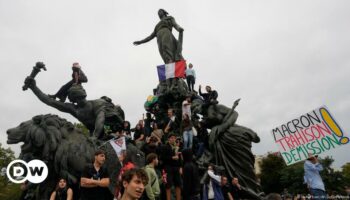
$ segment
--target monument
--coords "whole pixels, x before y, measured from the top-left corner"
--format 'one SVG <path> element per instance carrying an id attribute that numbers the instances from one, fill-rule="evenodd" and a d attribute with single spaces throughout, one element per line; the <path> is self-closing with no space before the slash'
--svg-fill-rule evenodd
<path id="1" fill-rule="evenodd" d="M 116 105 L 106 96 L 93 100 L 86 100 L 87 94 L 81 84 L 72 84 L 68 90 L 68 96 L 69 102 L 58 101 L 41 91 L 37 85 L 35 78 L 42 69 L 46 70 L 44 63 L 38 62 L 34 67 L 32 73 L 25 80 L 23 90 L 30 89 L 41 102 L 62 112 L 69 113 L 83 124 L 89 130 L 90 138 L 70 122 L 55 115 L 38 115 L 16 127 L 8 130 L 8 144 L 22 143 L 20 159 L 27 161 L 34 159 L 40 159 L 47 163 L 49 168 L 49 178 L 39 185 L 31 184 L 26 192 L 34 198 L 49 199 L 49 195 L 53 190 L 58 177 L 66 177 L 70 184 L 78 184 L 81 173 L 85 165 L 92 162 L 94 149 L 101 148 L 106 151 L 106 162 L 111 182 L 110 189 L 113 194 L 117 177 L 121 166 L 111 145 L 105 142 L 114 137 L 105 132 L 104 127 L 109 126 L 112 132 L 121 131 L 124 120 L 124 112 L 121 107 Z M 218 103 L 205 104 L 202 98 L 194 91 L 190 92 L 183 78 L 175 76 L 159 82 L 153 94 L 145 104 L 146 111 L 151 113 L 155 116 L 155 120 L 160 128 L 165 129 L 167 121 L 167 110 L 170 108 L 174 109 L 177 118 L 181 119 L 182 113 L 181 106 L 186 97 L 190 95 L 192 100 L 191 108 L 192 112 L 191 120 L 194 125 L 200 124 L 210 130 L 204 155 L 195 159 L 202 170 L 202 176 L 207 168 L 203 167 L 210 163 L 215 165 L 225 171 L 229 178 L 238 177 L 242 186 L 245 199 L 261 199 L 261 190 L 254 173 L 254 157 L 251 151 L 252 142 L 256 143 L 261 140 L 253 130 L 236 124 L 238 114 L 235 109 L 240 101 L 236 100 L 231 108 Z M 160 9 L 158 13 L 160 20 L 151 35 L 141 41 L 135 41 L 134 45 L 145 43 L 156 37 L 159 52 L 166 66 L 178 62 L 185 62 L 182 53 L 183 29 L 176 22 L 164 9 Z M 132 161 L 141 168 L 144 164 L 144 153 L 131 144 L 127 144 L 127 149 Z M 172 33 L 172 27 L 180 33 L 177 40 Z M 180 128 L 173 130 L 180 136 Z"/>

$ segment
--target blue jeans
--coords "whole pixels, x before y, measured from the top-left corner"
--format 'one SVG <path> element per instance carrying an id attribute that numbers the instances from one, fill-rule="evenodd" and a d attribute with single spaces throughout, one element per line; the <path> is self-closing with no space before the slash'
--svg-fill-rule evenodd
<path id="1" fill-rule="evenodd" d="M 327 195 L 325 191 L 318 189 L 312 189 L 311 187 L 310 192 L 311 194 L 313 199 L 316 200 L 325 200 L 327 199 Z"/>
<path id="2" fill-rule="evenodd" d="M 192 148 L 193 139 L 193 135 L 192 130 L 187 130 L 189 131 L 184 131 L 183 134 L 184 145 L 184 149 L 191 148 Z"/>

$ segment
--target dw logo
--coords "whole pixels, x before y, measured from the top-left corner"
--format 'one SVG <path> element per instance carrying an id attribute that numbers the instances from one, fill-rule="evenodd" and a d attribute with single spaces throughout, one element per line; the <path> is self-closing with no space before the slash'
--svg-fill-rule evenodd
<path id="1" fill-rule="evenodd" d="M 6 170 L 6 174 L 10 181 L 14 183 L 23 183 L 28 180 L 29 182 L 34 183 L 40 183 L 44 181 L 47 178 L 48 174 L 48 168 L 44 162 L 40 160 L 33 160 L 27 163 L 25 161 L 21 160 L 14 160 L 8 165 Z"/>

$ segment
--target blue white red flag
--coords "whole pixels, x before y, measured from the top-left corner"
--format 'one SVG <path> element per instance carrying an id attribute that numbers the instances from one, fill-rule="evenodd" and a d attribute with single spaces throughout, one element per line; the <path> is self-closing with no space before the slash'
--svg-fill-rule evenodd
<path id="1" fill-rule="evenodd" d="M 181 60 L 174 63 L 171 63 L 163 65 L 157 66 L 159 81 L 163 81 L 170 78 L 176 78 L 174 77 L 180 78 L 184 78 L 185 76 L 186 62 L 185 60 Z"/>

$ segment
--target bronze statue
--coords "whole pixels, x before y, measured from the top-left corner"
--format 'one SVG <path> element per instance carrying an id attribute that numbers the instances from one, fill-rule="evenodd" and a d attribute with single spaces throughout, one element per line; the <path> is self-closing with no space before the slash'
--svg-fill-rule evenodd
<path id="1" fill-rule="evenodd" d="M 171 63 L 176 61 L 183 60 L 182 54 L 182 49 L 183 33 L 184 29 L 177 24 L 175 20 L 172 16 L 168 16 L 168 13 L 163 9 L 159 9 L 158 14 L 160 20 L 151 34 L 151 35 L 142 40 L 133 42 L 134 45 L 139 45 L 148 42 L 157 36 L 157 40 L 159 52 L 165 64 Z M 172 28 L 175 28 L 179 33 L 179 37 L 177 41 L 172 32 Z"/>
<path id="2" fill-rule="evenodd" d="M 33 92 L 42 102 L 63 112 L 69 113 L 76 118 L 81 122 L 88 128 L 90 132 L 90 136 L 93 136 L 94 138 L 101 139 L 104 137 L 104 125 L 107 125 L 119 128 L 121 128 L 124 120 L 124 113 L 120 106 L 111 106 L 111 102 L 106 101 L 105 98 L 94 100 L 86 100 L 86 92 L 80 84 L 76 84 L 70 87 L 68 91 L 68 98 L 71 103 L 65 103 L 56 100 L 43 93 L 37 86 L 35 80 L 32 76 L 28 76 L 25 80 L 25 87 L 30 88 Z"/>
<path id="3" fill-rule="evenodd" d="M 81 129 L 77 128 L 71 123 L 64 119 L 56 115 L 46 114 L 48 115 L 38 115 L 27 121 L 23 122 L 18 126 L 7 130 L 7 144 L 13 144 L 24 143 L 21 147 L 21 152 L 19 158 L 27 162 L 36 159 L 42 160 L 47 164 L 49 171 L 49 176 L 41 184 L 30 184 L 27 188 L 26 192 L 29 199 L 37 199 L 48 200 L 57 183 L 58 178 L 63 178 L 67 179 L 68 183 L 75 186 L 79 185 L 81 174 L 87 164 L 91 164 L 94 159 L 94 151 L 98 148 L 91 139 L 82 133 Z M 110 176 L 110 190 L 113 194 L 121 165 L 115 152 L 111 145 L 108 142 L 100 148 L 106 152 L 106 166 Z M 127 153 L 132 161 L 138 166 L 143 166 L 145 158 L 143 153 L 132 144 L 127 143 Z M 79 190 L 73 188 L 75 194 L 79 194 Z"/>
<path id="4" fill-rule="evenodd" d="M 49 199 L 50 194 L 55 187 L 58 177 L 65 177 L 70 184 L 79 183 L 80 177 L 80 173 L 84 170 L 85 165 L 92 162 L 95 149 L 93 144 L 79 129 L 75 128 L 73 124 L 55 115 L 38 115 L 27 121 L 23 122 L 18 126 L 7 130 L 8 139 L 7 144 L 16 144 L 21 142 L 25 143 L 21 147 L 21 152 L 19 158 L 28 162 L 34 159 L 39 159 L 43 161 L 47 164 L 50 173 L 46 180 L 38 185 L 31 185 L 32 190 L 29 192 L 35 192 L 35 188 L 39 186 L 39 190 L 38 194 L 27 194 L 32 196 L 36 196 L 40 199 Z"/>
<path id="5" fill-rule="evenodd" d="M 238 104 L 240 99 L 236 100 L 232 108 L 229 108 L 220 104 L 211 104 L 208 106 L 203 106 L 204 102 L 199 99 L 194 99 L 192 103 L 191 109 L 194 114 L 200 114 L 204 116 L 202 122 L 205 126 L 205 127 L 210 129 L 209 140 L 209 149 L 211 153 L 209 156 L 207 151 L 204 156 L 207 163 L 211 162 L 218 166 L 224 167 L 230 178 L 234 177 L 238 177 L 243 187 L 246 198 L 251 199 L 260 199 L 261 188 L 256 179 L 254 171 L 254 166 L 255 158 L 251 151 L 251 142 L 257 143 L 261 140 L 254 131 L 248 128 L 236 124 L 238 114 L 235 110 L 235 108 Z M 203 158 L 199 160 L 203 163 Z"/>

